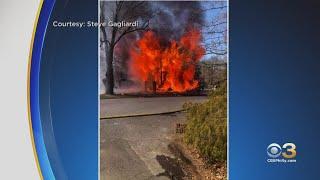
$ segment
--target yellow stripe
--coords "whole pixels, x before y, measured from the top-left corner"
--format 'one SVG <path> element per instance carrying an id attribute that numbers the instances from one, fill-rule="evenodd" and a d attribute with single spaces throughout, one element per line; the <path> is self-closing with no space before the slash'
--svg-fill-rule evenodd
<path id="1" fill-rule="evenodd" d="M 40 176 L 41 179 L 43 180 L 43 176 L 41 171 L 39 162 L 35 146 L 34 138 L 33 133 L 31 118 L 30 105 L 30 73 L 32 56 L 34 40 L 37 26 L 38 21 L 40 14 L 41 9 L 43 4 L 43 0 L 40 0 L 40 2 L 37 13 L 36 18 L 34 24 L 33 31 L 30 48 L 29 53 L 28 67 L 27 82 L 27 99 L 28 113 L 29 129 L 32 143 L 33 151 L 35 159 L 37 166 L 38 172 Z"/>

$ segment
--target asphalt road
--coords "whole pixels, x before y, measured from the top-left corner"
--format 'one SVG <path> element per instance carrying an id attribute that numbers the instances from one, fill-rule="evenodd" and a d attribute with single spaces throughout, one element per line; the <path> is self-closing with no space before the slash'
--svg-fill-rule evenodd
<path id="1" fill-rule="evenodd" d="M 103 180 L 152 180 L 173 179 L 168 174 L 182 174 L 181 170 L 172 163 L 175 157 L 171 153 L 168 148 L 169 143 L 173 140 L 175 132 L 176 123 L 185 122 L 185 116 L 183 112 L 169 114 L 122 118 L 106 119 L 100 120 L 100 178 Z M 122 115 L 125 113 L 129 114 L 140 113 L 161 112 L 176 109 L 180 109 L 183 103 L 187 101 L 198 102 L 204 101 L 207 97 L 159 97 L 155 98 L 130 98 L 110 99 L 102 100 L 101 103 L 103 114 Z"/>
<path id="2" fill-rule="evenodd" d="M 162 113 L 170 111 L 176 111 L 182 109 L 182 105 L 186 102 L 202 102 L 208 97 L 204 96 L 181 96 L 177 97 L 151 97 L 153 98 L 147 97 L 127 98 L 105 99 L 100 99 L 100 118 L 110 117 L 114 117 L 128 115 L 147 114 Z"/>

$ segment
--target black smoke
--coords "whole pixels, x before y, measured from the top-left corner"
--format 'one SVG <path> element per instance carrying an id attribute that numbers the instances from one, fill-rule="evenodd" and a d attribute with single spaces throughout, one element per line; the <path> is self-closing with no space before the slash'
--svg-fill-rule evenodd
<path id="1" fill-rule="evenodd" d="M 195 1 L 164 1 L 160 2 L 150 2 L 150 7 L 154 13 L 154 17 L 150 20 L 150 26 L 151 30 L 155 32 L 163 39 L 168 40 L 172 39 L 179 40 L 182 35 L 191 28 L 199 28 L 203 23 L 204 19 L 203 14 L 201 10 L 201 2 Z"/>

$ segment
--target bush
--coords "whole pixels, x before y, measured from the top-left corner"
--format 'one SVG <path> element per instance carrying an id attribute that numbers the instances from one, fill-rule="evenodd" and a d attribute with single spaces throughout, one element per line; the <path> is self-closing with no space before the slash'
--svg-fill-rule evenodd
<path id="1" fill-rule="evenodd" d="M 208 160 L 209 163 L 222 162 L 226 161 L 227 157 L 227 86 L 225 81 L 223 84 L 214 91 L 209 94 L 209 100 L 203 103 L 186 103 L 184 107 L 186 111 L 187 123 L 184 136 L 184 140 L 187 144 L 191 145 L 197 149 L 204 158 Z"/>

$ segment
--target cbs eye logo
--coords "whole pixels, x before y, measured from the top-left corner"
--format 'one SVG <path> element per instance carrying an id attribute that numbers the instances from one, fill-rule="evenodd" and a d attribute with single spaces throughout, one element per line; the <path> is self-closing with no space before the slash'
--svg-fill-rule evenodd
<path id="1" fill-rule="evenodd" d="M 269 157 L 274 158 L 278 158 L 281 154 L 284 158 L 288 159 L 295 158 L 296 156 L 296 145 L 293 143 L 286 143 L 281 147 L 279 144 L 275 143 L 271 143 L 267 148 L 267 153 Z"/>

